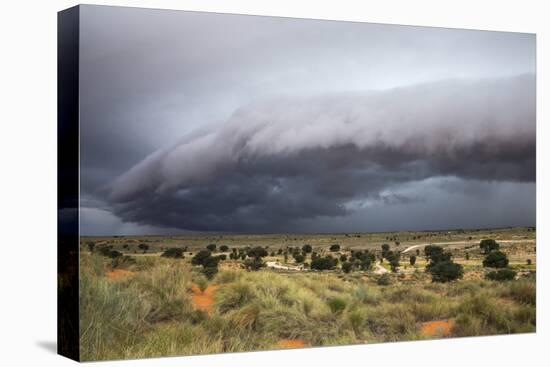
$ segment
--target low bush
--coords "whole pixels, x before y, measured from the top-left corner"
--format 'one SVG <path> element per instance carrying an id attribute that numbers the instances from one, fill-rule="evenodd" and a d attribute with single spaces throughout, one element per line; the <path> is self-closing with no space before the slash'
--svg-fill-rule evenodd
<path id="1" fill-rule="evenodd" d="M 341 298 L 335 297 L 327 300 L 327 304 L 333 314 L 338 314 L 343 312 L 347 305 L 345 300 Z"/>
<path id="2" fill-rule="evenodd" d="M 175 258 L 181 259 L 184 258 L 183 251 L 184 253 L 184 249 L 180 248 L 167 248 L 161 255 L 162 257 Z"/>
<path id="3" fill-rule="evenodd" d="M 485 267 L 496 268 L 504 268 L 508 266 L 509 261 L 507 257 L 503 252 L 499 251 L 492 251 L 487 255 L 483 261 L 483 266 Z"/>
<path id="4" fill-rule="evenodd" d="M 490 280 L 499 281 L 507 281 L 514 280 L 516 276 L 517 272 L 511 269 L 507 268 L 502 268 L 504 269 L 499 269 L 496 271 L 492 271 L 486 274 L 486 278 Z"/>

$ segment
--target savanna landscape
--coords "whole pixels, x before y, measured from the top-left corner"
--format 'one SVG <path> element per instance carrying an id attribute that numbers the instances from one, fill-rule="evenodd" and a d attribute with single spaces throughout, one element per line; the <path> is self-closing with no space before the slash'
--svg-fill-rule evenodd
<path id="1" fill-rule="evenodd" d="M 81 238 L 80 285 L 80 346 L 82 360 L 101 360 L 309 347 L 532 332 L 536 331 L 536 254 L 535 227 L 516 228 L 382 233 L 247 235 L 145 236 L 86 237 Z"/>
<path id="2" fill-rule="evenodd" d="M 61 330 L 80 341 L 75 357 L 85 361 L 284 349 L 536 332 L 536 37 L 532 34 L 209 13 L 82 5 L 80 9 L 77 135 L 78 154 L 60 156 L 78 160 L 78 173 L 59 217 L 67 221 L 79 249 L 79 310 Z M 60 293 L 75 301 L 76 276 L 66 281 L 60 276 Z"/>

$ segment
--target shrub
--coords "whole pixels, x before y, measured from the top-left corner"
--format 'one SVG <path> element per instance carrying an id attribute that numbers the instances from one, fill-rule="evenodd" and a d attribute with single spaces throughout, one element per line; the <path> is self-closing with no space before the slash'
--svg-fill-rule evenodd
<path id="1" fill-rule="evenodd" d="M 400 253 L 398 252 L 391 252 L 391 251 L 386 254 L 386 258 L 388 261 L 393 272 L 397 272 L 398 268 L 400 265 L 399 261 L 400 259 Z"/>
<path id="2" fill-rule="evenodd" d="M 203 267 L 202 272 L 208 279 L 212 279 L 218 272 L 218 268 L 213 266 L 205 266 L 207 267 Z"/>
<path id="3" fill-rule="evenodd" d="M 340 256 L 340 261 L 342 262 L 346 262 L 347 260 L 347 255 L 344 254 Z"/>
<path id="4" fill-rule="evenodd" d="M 112 259 L 112 267 L 115 268 L 125 268 L 136 263 L 136 261 L 133 257 L 129 256 L 118 256 Z"/>
<path id="5" fill-rule="evenodd" d="M 149 247 L 149 245 L 142 243 L 138 245 L 138 248 L 144 253 L 146 253 L 148 251 Z"/>
<path id="6" fill-rule="evenodd" d="M 331 245 L 329 249 L 330 249 L 331 252 L 336 252 L 340 250 L 340 245 L 336 244 L 332 244 L 334 245 Z"/>
<path id="7" fill-rule="evenodd" d="M 509 261 L 507 257 L 503 252 L 499 251 L 492 251 L 487 255 L 483 261 L 483 266 L 485 267 L 496 268 L 504 268 L 508 266 Z"/>
<path id="8" fill-rule="evenodd" d="M 265 266 L 265 265 L 261 259 L 262 258 L 256 257 L 255 258 L 251 258 L 246 260 L 244 263 L 245 268 L 248 270 L 256 271 Z"/>
<path id="9" fill-rule="evenodd" d="M 385 257 L 387 253 L 388 253 L 390 248 L 389 244 L 383 244 L 381 245 L 382 253 L 382 257 Z"/>
<path id="10" fill-rule="evenodd" d="M 532 264 L 532 260 L 531 259 L 527 259 L 527 265 L 531 265 Z"/>
<path id="11" fill-rule="evenodd" d="M 169 248 L 164 251 L 161 256 L 163 257 L 176 258 L 180 258 L 178 259 L 184 258 L 183 254 L 184 250 L 181 248 Z"/>
<path id="12" fill-rule="evenodd" d="M 302 246 L 302 251 L 305 253 L 311 253 L 312 251 L 312 246 L 308 244 L 304 244 L 306 245 Z"/>
<path id="13" fill-rule="evenodd" d="M 513 270 L 508 268 L 504 268 L 502 269 L 498 269 L 497 271 L 493 271 L 486 274 L 486 278 L 490 280 L 501 281 L 505 281 L 514 280 L 517 273 Z"/>
<path id="14" fill-rule="evenodd" d="M 229 247 L 226 245 L 221 245 L 220 247 L 220 251 L 225 252 L 229 250 Z"/>
<path id="15" fill-rule="evenodd" d="M 413 266 L 415 265 L 416 261 L 416 256 L 412 255 L 409 258 L 410 265 Z"/>
<path id="16" fill-rule="evenodd" d="M 299 253 L 294 253 L 293 256 L 294 260 L 295 258 L 296 263 L 303 263 L 305 259 L 305 256 Z"/>
<path id="17" fill-rule="evenodd" d="M 211 252 L 207 250 L 202 250 L 198 252 L 197 252 L 191 261 L 193 265 L 203 265 L 208 262 L 211 257 Z"/>
<path id="18" fill-rule="evenodd" d="M 387 273 L 383 273 L 377 280 L 377 284 L 381 286 L 386 286 L 391 284 L 391 276 Z"/>
<path id="19" fill-rule="evenodd" d="M 268 253 L 265 248 L 258 246 L 253 248 L 252 248 L 247 251 L 247 255 L 250 257 L 260 258 L 268 255 Z"/>
<path id="20" fill-rule="evenodd" d="M 346 301 L 341 298 L 335 297 L 327 300 L 327 304 L 333 314 L 338 314 L 342 312 L 343 312 L 346 307 Z"/>
<path id="21" fill-rule="evenodd" d="M 89 242 L 87 243 L 88 249 L 91 252 L 93 252 L 95 247 L 95 243 L 91 242 Z"/>
<path id="22" fill-rule="evenodd" d="M 195 280 L 195 283 L 201 292 L 202 294 L 207 289 L 208 285 L 208 281 L 205 277 L 201 276 Z"/>
<path id="23" fill-rule="evenodd" d="M 336 264 L 336 259 L 331 256 L 332 255 L 328 255 L 324 257 L 318 257 L 312 258 L 311 263 L 311 269 L 320 270 L 330 270 L 335 268 Z"/>
<path id="24" fill-rule="evenodd" d="M 487 254 L 494 250 L 498 250 L 500 246 L 499 245 L 495 240 L 491 239 L 484 239 L 480 241 L 480 245 L 479 245 L 482 250 L 484 254 Z"/>
<path id="25" fill-rule="evenodd" d="M 214 252 L 215 251 L 217 247 L 216 244 L 210 244 L 206 246 L 206 249 L 210 251 L 210 252 Z"/>
<path id="26" fill-rule="evenodd" d="M 455 263 L 451 261 L 443 261 L 434 264 L 429 271 L 432 275 L 432 282 L 447 282 L 458 279 L 462 278 L 464 273 L 462 265 Z"/>
<path id="27" fill-rule="evenodd" d="M 124 255 L 120 252 L 115 250 L 109 250 L 109 253 L 108 251 L 107 256 L 113 259 L 115 259 L 123 256 Z"/>
<path id="28" fill-rule="evenodd" d="M 349 273 L 351 272 L 353 268 L 353 264 L 350 262 L 343 262 L 342 265 L 342 269 L 345 273 Z"/>
<path id="29" fill-rule="evenodd" d="M 225 261 L 227 259 L 227 255 L 226 254 L 222 254 L 217 257 L 222 261 Z"/>

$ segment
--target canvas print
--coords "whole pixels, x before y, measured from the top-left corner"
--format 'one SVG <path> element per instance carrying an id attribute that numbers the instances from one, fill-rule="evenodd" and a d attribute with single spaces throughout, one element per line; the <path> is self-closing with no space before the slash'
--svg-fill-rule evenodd
<path id="1" fill-rule="evenodd" d="M 536 126 L 535 103 L 536 38 L 534 34 L 85 5 L 60 13 L 60 308 L 60 348 L 77 359 L 88 361 L 284 349 L 536 332 Z"/>

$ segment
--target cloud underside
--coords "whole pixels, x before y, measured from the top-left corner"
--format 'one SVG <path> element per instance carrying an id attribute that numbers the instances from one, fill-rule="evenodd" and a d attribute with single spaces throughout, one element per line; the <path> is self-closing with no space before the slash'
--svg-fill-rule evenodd
<path id="1" fill-rule="evenodd" d="M 295 223 L 316 218 L 344 218 L 359 210 L 357 204 L 377 201 L 385 205 L 406 204 L 413 200 L 431 200 L 425 191 L 421 196 L 397 193 L 399 187 L 436 178 L 452 177 L 464 181 L 533 183 L 535 179 L 535 83 L 533 74 L 511 78 L 471 81 L 453 80 L 382 91 L 331 94 L 306 97 L 289 97 L 253 102 L 240 108 L 222 124 L 210 131 L 182 138 L 179 143 L 156 151 L 115 180 L 108 188 L 109 201 L 114 213 L 124 221 L 153 226 L 203 231 L 233 231 L 270 232 L 294 229 Z"/>

